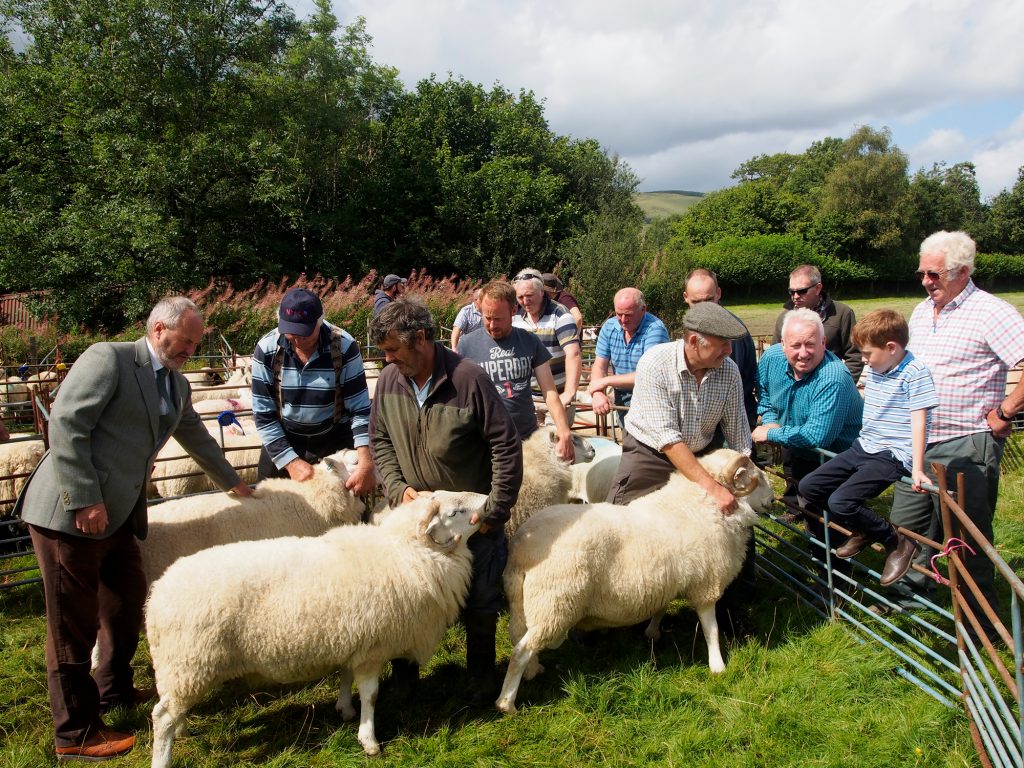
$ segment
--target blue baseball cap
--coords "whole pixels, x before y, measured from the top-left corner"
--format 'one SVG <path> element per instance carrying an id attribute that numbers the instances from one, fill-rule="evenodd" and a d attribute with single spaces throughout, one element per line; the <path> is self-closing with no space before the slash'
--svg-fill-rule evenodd
<path id="1" fill-rule="evenodd" d="M 314 332 L 317 322 L 323 315 L 322 303 L 317 295 L 307 289 L 297 288 L 287 292 L 283 298 L 279 310 L 279 332 L 283 334 L 291 334 L 299 336 L 309 336 Z"/>

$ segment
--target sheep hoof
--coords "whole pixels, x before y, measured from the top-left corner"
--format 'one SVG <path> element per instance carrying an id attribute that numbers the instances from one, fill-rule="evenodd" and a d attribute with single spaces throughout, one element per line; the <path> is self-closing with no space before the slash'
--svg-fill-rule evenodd
<path id="1" fill-rule="evenodd" d="M 719 674 L 725 671 L 726 667 L 724 661 L 718 660 L 711 660 L 709 664 L 710 671 L 715 674 Z"/>
<path id="2" fill-rule="evenodd" d="M 363 748 L 366 755 L 371 757 L 380 755 L 381 751 L 379 744 L 375 741 L 370 743 L 362 743 Z"/>
<path id="3" fill-rule="evenodd" d="M 517 710 L 513 702 L 500 699 L 496 703 L 497 709 L 507 715 L 515 714 Z"/>
<path id="4" fill-rule="evenodd" d="M 660 630 L 654 629 L 653 631 L 649 625 L 644 632 L 645 637 L 649 640 L 656 642 L 660 641 L 661 635 Z"/>

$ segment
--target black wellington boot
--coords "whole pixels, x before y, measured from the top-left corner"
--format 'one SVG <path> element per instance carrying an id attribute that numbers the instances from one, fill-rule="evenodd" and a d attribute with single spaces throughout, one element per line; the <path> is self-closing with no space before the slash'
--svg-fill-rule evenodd
<path id="1" fill-rule="evenodd" d="M 473 706 L 484 706 L 493 704 L 497 696 L 498 690 L 495 679 L 495 646 L 497 614 L 466 611 L 464 615 L 464 621 L 466 632 L 466 654 L 468 678 L 467 697 Z"/>

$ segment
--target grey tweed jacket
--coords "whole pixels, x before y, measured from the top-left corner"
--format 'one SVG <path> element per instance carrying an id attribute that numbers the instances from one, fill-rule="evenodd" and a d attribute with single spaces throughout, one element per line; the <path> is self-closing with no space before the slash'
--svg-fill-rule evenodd
<path id="1" fill-rule="evenodd" d="M 128 521 L 139 539 L 145 538 L 148 528 L 146 491 L 155 455 L 171 434 L 221 489 L 228 490 L 241 481 L 191 405 L 190 383 L 178 371 L 171 371 L 178 418 L 167 434 L 159 434 L 159 396 L 146 338 L 133 342 L 103 342 L 92 345 L 74 364 L 59 389 L 53 405 L 49 427 L 50 448 L 30 478 L 16 504 L 14 513 L 35 526 L 74 535 L 83 536 L 75 527 L 75 510 L 104 501 L 109 522 L 104 533 L 89 538 L 107 538 Z"/>

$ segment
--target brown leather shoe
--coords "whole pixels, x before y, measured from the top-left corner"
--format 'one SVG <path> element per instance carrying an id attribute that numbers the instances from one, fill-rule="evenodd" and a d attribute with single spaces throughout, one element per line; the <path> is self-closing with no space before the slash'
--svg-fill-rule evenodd
<path id="1" fill-rule="evenodd" d="M 849 537 L 847 541 L 835 550 L 836 556 L 845 559 L 851 558 L 858 554 L 866 548 L 873 542 L 868 537 L 862 534 L 856 533 Z"/>
<path id="2" fill-rule="evenodd" d="M 897 532 L 897 542 L 886 546 L 887 557 L 880 578 L 880 585 L 886 587 L 901 579 L 909 570 L 915 557 L 920 550 L 920 546 L 917 542 L 901 533 Z"/>
<path id="3" fill-rule="evenodd" d="M 80 745 L 65 747 L 56 747 L 56 757 L 58 761 L 76 761 L 99 762 L 111 759 L 125 754 L 131 751 L 135 743 L 135 736 L 128 734 L 102 729 L 97 733 L 93 734 Z"/>

